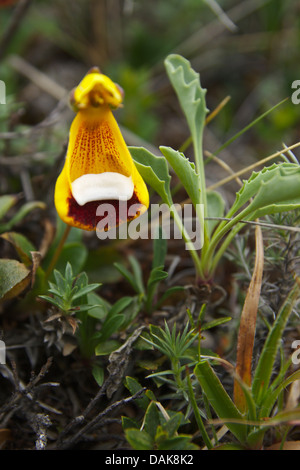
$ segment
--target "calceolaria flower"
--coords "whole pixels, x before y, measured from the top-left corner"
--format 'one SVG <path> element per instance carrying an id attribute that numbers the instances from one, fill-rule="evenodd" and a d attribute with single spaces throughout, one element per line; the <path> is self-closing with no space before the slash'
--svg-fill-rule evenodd
<path id="1" fill-rule="evenodd" d="M 96 230 L 99 223 L 104 217 L 103 211 L 99 210 L 99 204 L 110 204 L 114 209 L 113 213 L 116 217 L 104 226 L 104 230 L 117 226 L 142 214 L 147 210 L 149 203 L 149 196 L 147 188 L 135 165 L 111 109 L 116 109 L 122 105 L 123 93 L 119 86 L 114 83 L 96 68 L 92 68 L 89 72 L 71 93 L 70 102 L 76 114 L 70 129 L 68 148 L 63 169 L 58 178 L 55 189 L 55 205 L 58 213 L 62 220 L 69 225 L 87 230 Z M 126 203 L 126 212 L 119 210 L 120 204 Z M 133 212 L 129 210 L 133 205 L 137 209 Z"/>

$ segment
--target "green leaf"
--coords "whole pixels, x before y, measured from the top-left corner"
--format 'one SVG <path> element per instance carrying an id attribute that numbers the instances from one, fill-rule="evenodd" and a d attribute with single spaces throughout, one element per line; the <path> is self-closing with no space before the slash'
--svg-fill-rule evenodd
<path id="1" fill-rule="evenodd" d="M 204 331 L 215 327 L 228 322 L 233 318 L 230 317 L 223 317 L 223 318 L 212 320 L 211 322 L 205 323 L 205 324 L 201 326 L 201 331 Z"/>
<path id="2" fill-rule="evenodd" d="M 160 149 L 162 153 L 166 158 L 184 187 L 195 208 L 200 204 L 200 198 L 199 177 L 196 172 L 194 163 L 189 161 L 189 160 L 184 154 L 169 147 L 160 146 Z"/>
<path id="3" fill-rule="evenodd" d="M 91 292 L 95 290 L 101 286 L 101 284 L 95 283 L 94 284 L 90 284 L 86 286 L 81 288 L 77 293 L 72 296 L 72 299 L 75 300 L 82 297 L 82 296 L 86 295 Z"/>
<path id="4" fill-rule="evenodd" d="M 121 264 L 119 263 L 114 263 L 115 268 L 119 271 L 130 284 L 136 293 L 139 293 L 139 287 L 136 281 L 136 280 L 130 271 Z"/>
<path id="5" fill-rule="evenodd" d="M 155 267 L 157 268 L 152 269 L 147 283 L 147 296 L 146 307 L 148 312 L 150 311 L 153 305 L 153 299 L 157 289 L 159 282 L 167 278 L 168 277 L 168 273 L 164 271 L 162 266 Z"/>
<path id="6" fill-rule="evenodd" d="M 164 292 L 157 303 L 156 302 L 155 308 L 159 308 L 168 298 L 176 293 L 185 291 L 185 287 L 183 286 L 174 286 L 164 291 Z"/>
<path id="7" fill-rule="evenodd" d="M 128 258 L 133 272 L 133 274 L 135 281 L 136 286 L 138 290 L 136 291 L 141 294 L 143 294 L 144 293 L 143 276 L 142 270 L 140 265 L 138 261 L 137 261 L 135 257 L 130 255 Z"/>
<path id="8" fill-rule="evenodd" d="M 297 282 L 296 282 L 293 288 L 288 295 L 280 310 L 272 327 L 267 337 L 261 353 L 260 354 L 258 363 L 254 374 L 252 386 L 252 393 L 257 404 L 260 405 L 269 392 L 269 385 L 274 365 L 275 360 L 282 338 L 283 332 L 293 308 L 294 304 L 299 297 L 300 287 Z"/>
<path id="9" fill-rule="evenodd" d="M 206 89 L 201 88 L 199 74 L 193 70 L 189 61 L 179 55 L 171 54 L 165 60 L 165 66 L 170 81 L 177 95 L 179 102 L 184 113 L 194 140 L 198 143 L 202 141 L 202 136 L 207 111 L 205 99 Z"/>
<path id="10" fill-rule="evenodd" d="M 34 245 L 23 235 L 16 232 L 6 232 L 1 235 L 1 237 L 13 245 L 19 256 L 21 261 L 27 266 L 32 265 L 32 259 L 31 252 L 36 251 Z"/>
<path id="11" fill-rule="evenodd" d="M 170 188 L 170 183 L 171 179 L 167 162 L 165 158 L 161 156 L 156 156 L 147 150 L 141 147 L 129 147 L 130 152 L 138 170 L 145 182 L 154 189 L 154 190 L 168 206 L 172 205 L 172 198 Z"/>
<path id="12" fill-rule="evenodd" d="M 178 430 L 178 429 L 183 421 L 184 421 L 184 417 L 182 413 L 180 412 L 175 412 L 163 425 L 162 423 L 162 428 L 168 433 L 169 437 L 172 437 Z"/>
<path id="13" fill-rule="evenodd" d="M 137 295 L 132 297 L 128 297 L 128 302 L 124 309 L 123 307 L 122 313 L 125 315 L 124 324 L 122 325 L 122 329 L 126 329 L 127 326 L 131 324 L 141 310 L 143 303 L 143 298 L 141 295 Z"/>
<path id="14" fill-rule="evenodd" d="M 94 364 L 92 370 L 92 374 L 97 383 L 100 387 L 103 385 L 104 379 L 104 368 L 97 364 Z"/>
<path id="15" fill-rule="evenodd" d="M 212 407 L 220 419 L 224 420 L 224 424 L 228 427 L 234 436 L 238 439 L 240 443 L 245 443 L 246 439 L 246 425 L 229 422 L 225 422 L 228 420 L 237 419 L 241 421 L 243 420 L 243 415 L 239 411 L 225 390 L 219 379 L 207 361 L 203 360 L 198 363 L 194 370 L 196 376 L 204 393 Z"/>
<path id="16" fill-rule="evenodd" d="M 162 280 L 166 279 L 168 277 L 168 273 L 167 272 L 163 270 L 163 266 L 157 266 L 156 268 L 152 269 L 147 283 L 147 290 L 148 294 L 150 289 L 151 290 L 156 284 Z"/>
<path id="17" fill-rule="evenodd" d="M 129 306 L 132 301 L 132 297 L 126 296 L 121 298 L 117 301 L 114 304 L 110 309 L 108 313 L 109 316 L 114 316 L 124 311 L 125 308 Z"/>
<path id="18" fill-rule="evenodd" d="M 97 305 L 97 307 L 88 312 L 89 316 L 100 320 L 104 320 L 111 306 L 107 301 L 94 292 L 90 292 L 87 296 L 88 300 L 88 304 L 93 305 Z"/>
<path id="19" fill-rule="evenodd" d="M 127 376 L 125 380 L 125 385 L 131 394 L 132 395 L 134 395 L 143 388 L 137 379 Z M 146 395 L 142 395 L 142 396 L 136 399 L 137 404 L 144 410 L 146 410 L 149 404 L 150 400 Z"/>
<path id="20" fill-rule="evenodd" d="M 120 342 L 119 342 L 116 340 L 108 340 L 106 341 L 100 342 L 95 348 L 95 355 L 98 356 L 104 356 L 108 355 L 120 347 Z"/>
<path id="21" fill-rule="evenodd" d="M 260 406 L 259 416 L 262 418 L 269 417 L 271 411 L 280 393 L 291 383 L 297 380 L 300 380 L 300 370 L 297 370 L 279 384 L 279 386 L 274 390 L 269 391 L 267 395 L 266 395 L 261 407 Z"/>
<path id="22" fill-rule="evenodd" d="M 142 431 L 135 429 L 126 429 L 125 432 L 125 436 L 130 445 L 131 445 L 133 449 L 138 450 L 149 450 L 153 449 L 153 442 L 150 435 L 144 431 Z"/>
<path id="23" fill-rule="evenodd" d="M 24 264 L 18 261 L 10 259 L 0 259 L 0 300 L 4 300 L 12 298 L 17 296 L 28 287 L 31 280 L 31 273 Z"/>
<path id="24" fill-rule="evenodd" d="M 144 419 L 144 427 L 145 431 L 149 434 L 152 439 L 154 439 L 158 427 L 160 423 L 159 413 L 157 407 L 157 405 L 152 400 L 149 405 L 146 411 Z"/>
<path id="25" fill-rule="evenodd" d="M 9 222 L 0 225 L 0 232 L 5 231 L 10 231 L 14 225 L 15 225 L 25 218 L 28 214 L 29 213 L 35 209 L 39 208 L 40 209 L 45 209 L 46 205 L 42 202 L 37 201 L 33 201 L 31 202 L 25 203 L 18 211 L 10 220 Z"/>
<path id="26" fill-rule="evenodd" d="M 139 429 L 140 427 L 138 423 L 138 422 L 133 419 L 126 416 L 122 416 L 122 427 L 124 431 L 128 429 Z"/>
<path id="27" fill-rule="evenodd" d="M 299 183 L 300 175 L 300 165 L 289 163 L 283 163 L 281 164 L 274 164 L 270 167 L 266 167 L 259 172 L 253 172 L 250 178 L 244 182 L 243 186 L 237 194 L 235 202 L 229 212 L 230 217 L 253 197 L 252 202 L 246 207 L 246 214 L 252 213 L 251 218 L 282 211 L 286 211 L 300 207 L 300 187 Z"/>
<path id="28" fill-rule="evenodd" d="M 152 268 L 155 268 L 159 266 L 164 266 L 165 262 L 165 258 L 167 253 L 167 241 L 165 237 L 164 238 L 163 228 L 160 226 L 158 226 L 154 234 L 153 247 L 153 255 Z"/>
<path id="29" fill-rule="evenodd" d="M 10 209 L 10 208 L 14 206 L 17 201 L 17 197 L 13 195 L 2 195 L 4 196 L 0 196 L 0 220 L 5 216 Z"/>
<path id="30" fill-rule="evenodd" d="M 180 434 L 180 435 L 170 438 L 164 441 L 164 443 L 160 446 L 159 447 L 160 450 L 184 450 L 186 451 L 199 450 L 198 446 L 194 444 L 191 441 L 192 437 L 193 436 Z"/>
<path id="31" fill-rule="evenodd" d="M 123 314 L 119 314 L 111 315 L 108 313 L 107 317 L 104 322 L 100 331 L 100 332 L 98 337 L 102 343 L 111 337 L 113 333 L 117 332 L 120 329 L 124 322 L 125 317 Z"/>

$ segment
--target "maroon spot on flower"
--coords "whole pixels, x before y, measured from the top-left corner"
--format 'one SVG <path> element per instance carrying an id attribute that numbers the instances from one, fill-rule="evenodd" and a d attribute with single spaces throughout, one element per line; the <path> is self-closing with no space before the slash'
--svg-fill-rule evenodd
<path id="1" fill-rule="evenodd" d="M 139 201 L 135 192 L 129 201 L 108 200 L 96 201 L 92 201 L 80 206 L 73 197 L 68 197 L 68 203 L 69 207 L 68 216 L 70 217 L 80 225 L 87 227 L 91 230 L 95 230 L 98 224 L 105 218 L 107 222 L 103 228 L 105 232 L 112 227 L 120 225 L 121 223 L 129 221 L 140 214 L 130 215 L 128 214 L 132 205 L 136 205 L 135 210 L 139 205 L 142 210 L 142 205 Z M 99 210 L 102 204 L 104 208 L 103 212 Z M 97 209 L 98 211 L 101 215 L 97 215 Z"/>

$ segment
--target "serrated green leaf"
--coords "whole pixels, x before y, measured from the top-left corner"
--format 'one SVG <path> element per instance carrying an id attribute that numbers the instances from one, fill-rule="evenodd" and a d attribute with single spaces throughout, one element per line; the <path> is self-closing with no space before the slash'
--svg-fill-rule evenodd
<path id="1" fill-rule="evenodd" d="M 206 90 L 201 87 L 199 74 L 193 70 L 189 61 L 180 55 L 172 54 L 165 59 L 165 66 L 170 81 L 177 95 L 179 102 L 184 113 L 193 137 L 198 143 L 202 138 L 202 134 L 205 123 L 205 118 L 208 111 L 207 109 L 205 100 Z"/>
<path id="2" fill-rule="evenodd" d="M 129 147 L 130 152 L 138 170 L 144 180 L 161 198 L 168 206 L 172 205 L 172 198 L 170 188 L 170 183 L 171 179 L 167 162 L 164 156 L 156 156 L 147 150 L 141 147 Z"/>
<path id="3" fill-rule="evenodd" d="M 253 172 L 250 178 L 244 182 L 243 186 L 237 194 L 235 202 L 229 212 L 229 218 L 246 204 L 251 198 L 253 199 L 246 209 L 247 214 L 261 211 L 261 215 L 265 215 L 263 211 L 267 212 L 266 207 L 271 206 L 274 211 L 274 206 L 278 206 L 278 211 L 283 210 L 287 210 L 296 208 L 300 206 L 300 187 L 299 183 L 300 175 L 300 166 L 292 163 L 282 163 L 280 164 L 274 164 L 265 168 L 259 172 Z M 281 210 L 279 206 L 283 206 Z"/>
<path id="4" fill-rule="evenodd" d="M 197 207 L 197 204 L 200 204 L 200 196 L 199 177 L 196 172 L 195 165 L 194 163 L 189 161 L 189 160 L 184 154 L 169 147 L 160 146 L 160 149 L 162 153 L 166 158 L 184 187 L 194 206 Z"/>

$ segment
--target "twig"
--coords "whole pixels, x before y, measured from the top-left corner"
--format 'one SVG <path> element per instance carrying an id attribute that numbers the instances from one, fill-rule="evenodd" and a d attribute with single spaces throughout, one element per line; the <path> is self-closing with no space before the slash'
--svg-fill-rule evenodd
<path id="1" fill-rule="evenodd" d="M 28 62 L 20 57 L 21 56 L 13 55 L 8 58 L 8 63 L 17 71 L 28 78 L 32 83 L 36 84 L 39 88 L 47 93 L 59 101 L 66 97 L 67 91 L 64 87 L 62 87 L 53 80 L 33 66 Z"/>
<path id="2" fill-rule="evenodd" d="M 0 60 L 2 59 L 8 46 L 14 35 L 21 23 L 21 22 L 25 15 L 32 1 L 33 0 L 20 0 L 14 11 L 10 22 L 7 28 L 2 37 L 0 45 Z"/>
<path id="3" fill-rule="evenodd" d="M 55 448 L 63 450 L 69 448 L 76 444 L 81 437 L 88 432 L 100 425 L 100 424 L 107 415 L 116 409 L 131 402 L 132 401 L 140 397 L 141 394 L 144 393 L 145 389 L 144 387 L 137 392 L 133 395 L 124 399 L 115 402 L 106 408 L 82 428 L 73 436 L 67 440 L 62 442 L 61 438 Z"/>
<path id="4" fill-rule="evenodd" d="M 9 369 L 8 366 L 2 365 L 1 368 L 3 368 L 3 375 L 15 383 L 16 392 L 9 401 L 0 408 L 0 416 L 4 413 L 6 413 L 15 407 L 24 396 L 31 401 L 33 400 L 32 392 L 37 385 L 40 380 L 45 376 L 52 363 L 52 358 L 50 357 L 42 368 L 37 376 L 33 376 L 27 385 L 26 385 L 18 378 L 15 363 L 12 363 L 12 370 Z M 37 401 L 36 403 L 44 409 L 54 412 L 56 414 L 61 414 L 61 412 L 51 407 L 44 403 Z M 51 386 L 58 385 L 55 383 L 50 383 Z"/>
<path id="5" fill-rule="evenodd" d="M 228 29 L 232 32 L 237 32 L 238 28 L 215 0 L 205 0 L 205 2 L 211 9 L 216 15 L 220 22 Z"/>
<path id="6" fill-rule="evenodd" d="M 19 131 L 9 131 L 0 133 L 0 140 L 8 140 L 21 139 L 19 138 L 30 136 L 41 129 L 52 126 L 57 122 L 58 122 L 61 116 L 62 111 L 66 108 L 67 103 L 65 97 L 59 101 L 55 107 L 42 121 L 35 125 Z"/>

